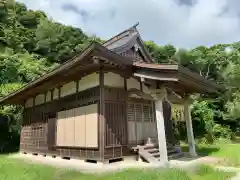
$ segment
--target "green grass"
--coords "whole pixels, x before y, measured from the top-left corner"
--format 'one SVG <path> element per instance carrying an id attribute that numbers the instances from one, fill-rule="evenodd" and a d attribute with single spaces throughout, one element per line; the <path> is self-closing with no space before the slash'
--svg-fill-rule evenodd
<path id="1" fill-rule="evenodd" d="M 211 145 L 205 145 L 199 146 L 198 150 L 200 154 L 207 155 L 214 157 L 219 157 L 224 159 L 224 161 L 222 161 L 223 165 L 226 165 L 240 167 L 240 144 L 217 144 L 219 145 L 215 145 L 209 146 Z"/>
<path id="2" fill-rule="evenodd" d="M 0 157 L 0 180 L 209 180 L 224 180 L 234 175 L 235 174 L 223 172 L 218 171 L 206 166 L 201 166 L 196 170 L 187 172 L 182 170 L 172 169 L 145 170 L 135 170 L 133 169 L 120 172 L 103 174 L 86 174 L 78 172 L 68 170 L 64 169 L 59 169 L 44 165 L 29 164 L 25 162 L 18 160 L 1 156 Z"/>
<path id="3" fill-rule="evenodd" d="M 218 157 L 223 160 L 220 161 L 220 165 L 224 165 L 231 166 L 240 167 L 240 144 L 222 143 L 218 143 L 220 144 L 215 144 L 211 145 L 203 144 L 197 146 L 197 151 L 198 155 L 214 157 Z M 183 146 L 183 150 L 186 151 L 188 151 L 187 150 L 186 146 Z"/>

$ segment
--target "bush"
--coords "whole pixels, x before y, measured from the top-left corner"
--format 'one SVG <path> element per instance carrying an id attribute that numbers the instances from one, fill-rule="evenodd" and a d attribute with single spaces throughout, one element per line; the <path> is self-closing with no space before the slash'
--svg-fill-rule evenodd
<path id="1" fill-rule="evenodd" d="M 201 144 L 206 145 L 204 144 L 209 144 L 209 142 L 207 138 L 205 137 L 201 137 L 203 138 L 196 139 L 196 144 L 201 145 Z"/>
<path id="2" fill-rule="evenodd" d="M 214 139 L 218 139 L 221 138 L 230 140 L 233 136 L 233 134 L 229 126 L 223 126 L 219 124 L 215 124 L 213 127 L 213 131 L 212 129 Z"/>
<path id="3" fill-rule="evenodd" d="M 215 145 L 224 144 L 230 144 L 231 142 L 231 140 L 226 138 L 217 138 L 219 139 L 215 139 L 214 142 Z"/>

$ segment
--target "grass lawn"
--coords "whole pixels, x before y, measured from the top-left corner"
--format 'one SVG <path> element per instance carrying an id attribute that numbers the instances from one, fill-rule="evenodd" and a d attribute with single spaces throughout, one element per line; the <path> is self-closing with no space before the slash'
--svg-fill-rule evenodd
<path id="1" fill-rule="evenodd" d="M 170 169 L 148 170 L 128 170 L 120 172 L 115 173 L 101 174 L 85 174 L 78 172 L 68 170 L 64 169 L 59 169 L 44 165 L 40 165 L 28 164 L 22 161 L 5 157 L 6 156 L 0 156 L 0 180 L 222 180 L 226 180 L 235 175 L 235 174 L 231 173 L 221 172 L 213 169 L 207 166 L 201 166 L 196 170 L 187 172 L 175 169 Z"/>
<path id="2" fill-rule="evenodd" d="M 211 145 L 202 144 L 197 146 L 197 151 L 198 155 L 206 156 L 217 157 L 221 158 L 222 160 L 220 163 L 220 165 L 226 165 L 231 166 L 240 167 L 240 144 L 220 143 L 219 144 Z M 187 149 L 186 147 L 187 146 L 183 147 L 184 151 L 188 150 Z"/>

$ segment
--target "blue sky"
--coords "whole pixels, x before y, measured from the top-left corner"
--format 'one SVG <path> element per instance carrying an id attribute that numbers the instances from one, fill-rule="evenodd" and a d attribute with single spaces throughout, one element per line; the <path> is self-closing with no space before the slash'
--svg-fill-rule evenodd
<path id="1" fill-rule="evenodd" d="M 240 40 L 240 0 L 17 0 L 26 4 L 28 8 L 36 10 L 41 10 L 54 20 L 66 24 L 81 28 L 85 32 L 88 34 L 95 35 L 104 39 L 107 39 L 138 22 L 140 23 L 138 28 L 144 40 L 154 40 L 158 45 L 173 44 L 178 47 L 191 48 L 200 45 L 207 45 L 207 46 L 219 43 L 231 43 Z"/>

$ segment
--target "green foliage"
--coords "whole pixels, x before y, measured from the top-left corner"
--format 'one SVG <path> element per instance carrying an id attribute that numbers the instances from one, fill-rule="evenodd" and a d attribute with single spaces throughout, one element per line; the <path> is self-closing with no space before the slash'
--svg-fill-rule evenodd
<path id="1" fill-rule="evenodd" d="M 230 140 L 231 139 L 233 134 L 229 126 L 221 126 L 220 124 L 216 124 L 213 126 L 213 130 L 212 130 L 214 138 L 216 139 L 220 139 L 221 138 Z"/>
<path id="2" fill-rule="evenodd" d="M 203 136 L 203 134 L 202 130 L 206 131 L 203 133 L 205 134 L 206 132 L 206 138 L 207 138 L 209 142 L 213 142 L 214 138 L 213 133 L 213 128 L 215 123 L 214 120 L 214 113 L 212 109 L 208 107 L 210 106 L 209 105 L 207 101 L 195 101 L 193 105 L 193 109 L 192 114 L 193 118 L 192 118 L 193 120 L 198 122 L 199 126 L 200 136 Z"/>
<path id="3" fill-rule="evenodd" d="M 48 65 L 47 61 L 43 58 L 39 58 L 39 57 L 33 54 L 30 54 L 26 52 L 24 53 L 14 53 L 13 49 L 8 49 L 6 48 L 4 52 L 0 54 L 0 83 L 19 82 L 28 82 L 33 80 L 52 68 L 53 68 L 51 64 L 49 68 L 47 65 Z"/>
<path id="4" fill-rule="evenodd" d="M 226 90 L 219 94 L 213 95 L 207 94 L 203 94 L 196 96 L 192 111 L 194 130 L 195 135 L 200 138 L 204 137 L 209 142 L 213 142 L 215 138 L 220 136 L 227 137 L 233 135 L 227 130 L 229 126 L 234 132 L 240 119 L 240 92 L 239 90 L 240 86 L 239 82 L 240 78 L 240 43 L 238 42 L 231 44 L 220 44 L 209 47 L 200 46 L 190 50 L 182 49 L 175 50 L 175 51 L 167 46 L 158 46 L 153 42 L 146 42 L 146 46 L 157 63 L 177 63 L 190 69 L 202 76 L 208 79 L 219 82 L 224 83 Z M 181 124 L 177 124 L 178 131 L 177 133 L 180 139 L 184 139 L 183 137 L 184 130 Z M 220 134 L 216 132 L 217 136 L 213 134 L 214 126 L 217 132 L 219 128 L 218 124 L 222 128 L 226 130 L 227 135 L 224 133 Z"/>
<path id="5" fill-rule="evenodd" d="M 174 56 L 176 52 L 176 48 L 172 45 L 167 45 L 160 47 L 152 41 L 147 41 L 149 42 L 145 42 L 145 46 L 146 46 L 150 54 L 154 59 L 157 63 L 168 63 L 170 59 Z"/>
<path id="6" fill-rule="evenodd" d="M 8 152 L 17 151 L 19 146 L 20 131 L 22 116 L 22 108 L 17 106 L 3 106 L 1 107 L 0 108 L 0 153 L 4 152 Z M 16 90 L 23 86 L 23 84 L 19 83 L 11 83 L 7 84 L 1 84 L 0 87 L 0 97 L 8 94 L 15 90 Z"/>
<path id="7" fill-rule="evenodd" d="M 22 87 L 24 85 L 20 83 L 10 83 L 8 84 L 1 84 L 0 87 L 0 97 L 3 96 L 5 96 L 10 93 L 13 92 L 13 91 L 18 89 Z"/>

